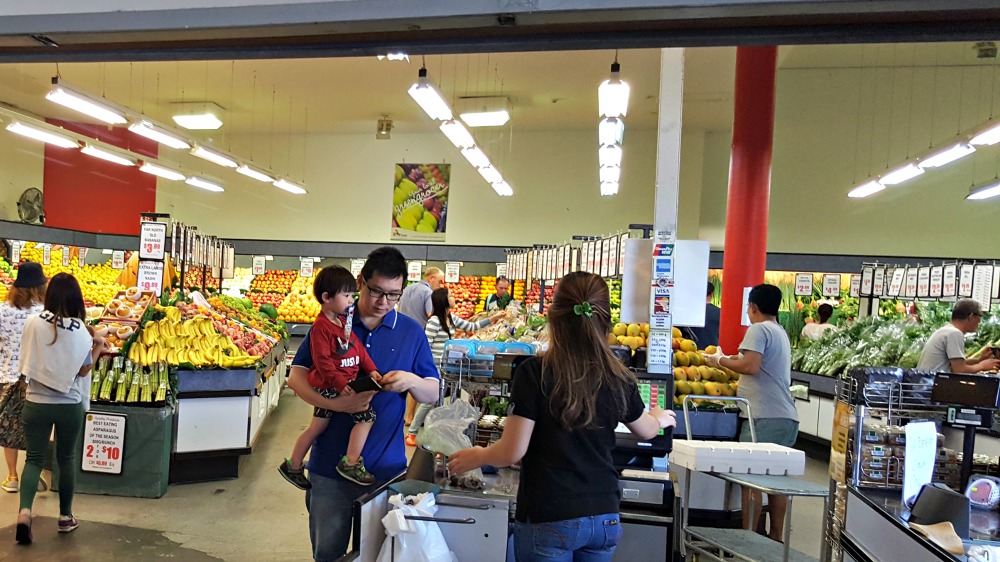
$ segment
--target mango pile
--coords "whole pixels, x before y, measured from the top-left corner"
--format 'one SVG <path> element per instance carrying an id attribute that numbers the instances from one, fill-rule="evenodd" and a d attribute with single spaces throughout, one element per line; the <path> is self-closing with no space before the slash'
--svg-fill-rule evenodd
<path id="1" fill-rule="evenodd" d="M 633 350 L 646 345 L 646 340 L 649 335 L 649 326 L 647 323 L 633 324 L 616 323 L 613 327 L 608 339 L 609 343 L 613 345 L 616 344 L 628 346 Z"/>
<path id="2" fill-rule="evenodd" d="M 698 350 L 695 341 L 683 338 L 679 329 L 674 328 L 672 346 L 674 350 L 673 365 L 675 398 L 673 403 L 679 407 L 687 394 L 718 396 L 737 396 L 739 381 L 739 374 L 727 368 L 712 368 L 705 363 L 704 356 L 716 353 L 716 346 L 708 346 L 702 350 Z"/>

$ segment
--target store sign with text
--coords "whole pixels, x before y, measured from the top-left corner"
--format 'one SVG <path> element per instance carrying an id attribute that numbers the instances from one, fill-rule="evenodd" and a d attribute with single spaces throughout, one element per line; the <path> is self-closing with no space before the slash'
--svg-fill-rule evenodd
<path id="1" fill-rule="evenodd" d="M 121 474 L 124 454 L 126 415 L 88 412 L 86 416 L 83 439 L 83 449 L 81 469 L 88 472 L 97 472 L 113 474 Z"/>
<path id="2" fill-rule="evenodd" d="M 392 214 L 391 215 L 391 240 L 441 242 L 445 242 L 451 165 L 443 163 L 437 164 L 414 164 L 400 163 L 395 165 Z"/>

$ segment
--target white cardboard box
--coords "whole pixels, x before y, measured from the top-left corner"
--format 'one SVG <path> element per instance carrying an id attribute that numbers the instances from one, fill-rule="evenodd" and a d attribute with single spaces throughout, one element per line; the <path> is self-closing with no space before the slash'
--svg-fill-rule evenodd
<path id="1" fill-rule="evenodd" d="M 805 456 L 803 451 L 768 443 L 731 442 L 686 440 L 675 440 L 669 458 L 671 464 L 701 472 L 784 475 L 803 475 L 805 467 Z"/>

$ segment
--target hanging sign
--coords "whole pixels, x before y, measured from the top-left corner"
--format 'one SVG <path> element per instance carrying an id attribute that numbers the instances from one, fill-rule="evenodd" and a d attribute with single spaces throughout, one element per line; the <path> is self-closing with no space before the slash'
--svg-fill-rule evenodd
<path id="1" fill-rule="evenodd" d="M 314 269 L 314 261 L 312 257 L 306 258 L 300 258 L 300 265 L 299 276 L 304 278 L 308 278 L 312 277 Z"/>
<path id="2" fill-rule="evenodd" d="M 620 242 L 618 236 L 612 237 L 609 241 L 610 245 L 610 266 L 609 275 L 613 277 L 620 275 L 619 258 L 619 254 Z"/>
<path id="3" fill-rule="evenodd" d="M 253 256 L 252 261 L 252 273 L 254 276 L 263 275 L 266 271 L 266 256 Z"/>
<path id="4" fill-rule="evenodd" d="M 159 297 L 162 291 L 162 284 L 164 265 L 163 261 L 141 260 L 138 265 L 137 276 L 137 286 L 142 292 L 152 291 L 156 297 Z"/>
<path id="5" fill-rule="evenodd" d="M 87 412 L 86 416 L 83 441 L 82 470 L 89 472 L 97 472 L 115 474 L 121 474 L 124 452 L 126 415 Z"/>
<path id="6" fill-rule="evenodd" d="M 795 285 L 794 292 L 795 296 L 810 296 L 813 292 L 813 275 L 810 273 L 797 273 L 795 277 Z"/>
<path id="7" fill-rule="evenodd" d="M 992 280 L 992 296 L 994 300 L 1000 299 L 1000 266 L 994 265 L 994 268 Z"/>
<path id="8" fill-rule="evenodd" d="M 507 277 L 508 273 L 508 264 L 504 263 L 496 263 L 496 278 L 498 279 L 502 277 Z"/>
<path id="9" fill-rule="evenodd" d="M 957 295 L 957 264 L 943 265 L 942 292 L 941 296 L 944 298 L 953 297 Z"/>
<path id="10" fill-rule="evenodd" d="M 825 274 L 823 277 L 823 287 L 822 292 L 824 297 L 839 297 L 840 291 L 841 278 L 839 274 Z"/>
<path id="11" fill-rule="evenodd" d="M 459 282 L 461 262 L 447 262 L 445 266 L 445 281 L 448 283 L 456 283 Z"/>
<path id="12" fill-rule="evenodd" d="M 856 274 L 851 275 L 849 295 L 852 297 L 859 297 L 862 284 L 862 275 Z"/>
<path id="13" fill-rule="evenodd" d="M 350 270 L 353 277 L 360 275 L 365 263 L 366 259 L 351 259 L 351 265 Z"/>
<path id="14" fill-rule="evenodd" d="M 601 276 L 606 278 L 611 275 L 610 271 L 611 271 L 610 263 L 611 255 L 610 249 L 611 245 L 611 239 L 601 239 L 601 251 L 602 255 L 601 264 Z"/>
<path id="15" fill-rule="evenodd" d="M 943 266 L 935 266 L 930 268 L 930 278 L 929 297 L 934 298 L 940 298 L 942 295 Z"/>
<path id="16" fill-rule="evenodd" d="M 871 292 L 872 296 L 881 297 L 885 295 L 886 287 L 886 267 L 876 267 L 874 271 L 874 279 Z"/>
<path id="17" fill-rule="evenodd" d="M 864 267 L 860 276 L 860 295 L 866 296 L 872 296 L 873 286 L 873 277 L 874 269 L 871 267 Z M 857 294 L 852 296 L 858 296 Z"/>
<path id="18" fill-rule="evenodd" d="M 905 273 L 904 297 L 908 297 L 911 298 L 916 296 L 918 273 L 917 267 L 907 267 Z"/>
<path id="19" fill-rule="evenodd" d="M 142 221 L 140 228 L 140 238 L 139 259 L 163 260 L 165 256 L 165 252 L 167 232 L 167 224 L 162 222 Z"/>
<path id="20" fill-rule="evenodd" d="M 972 264 L 962 264 L 959 271 L 958 297 L 968 298 L 972 297 L 973 287 L 973 281 L 974 269 Z"/>
<path id="21" fill-rule="evenodd" d="M 916 296 L 919 298 L 928 298 L 930 294 L 930 266 L 918 268 L 918 276 Z"/>
<path id="22" fill-rule="evenodd" d="M 51 245 L 46 243 L 43 247 L 43 265 L 49 265 L 51 261 Z"/>
<path id="23" fill-rule="evenodd" d="M 78 265 L 81 269 L 85 266 L 86 260 L 87 255 L 89 251 L 89 249 L 85 247 L 80 247 L 82 248 L 78 248 Z"/>
<path id="24" fill-rule="evenodd" d="M 670 310 L 670 301 L 673 286 L 660 286 L 654 285 L 652 288 L 652 293 L 651 297 L 652 301 L 651 305 L 650 328 L 660 330 L 671 330 L 672 326 L 672 320 Z"/>
<path id="25" fill-rule="evenodd" d="M 892 276 L 888 292 L 888 296 L 895 297 L 899 296 L 901 291 L 904 279 L 906 273 L 904 268 L 895 268 L 892 273 Z"/>
<path id="26" fill-rule="evenodd" d="M 20 262 L 20 258 L 21 250 L 22 245 L 20 241 L 12 241 L 11 244 L 11 261 L 14 265 Z"/>
<path id="27" fill-rule="evenodd" d="M 974 278 L 973 283 L 972 298 L 980 303 L 982 309 L 988 311 L 991 306 L 992 297 L 993 275 L 993 265 L 984 264 L 982 265 L 976 265 L 974 269 Z"/>
<path id="28" fill-rule="evenodd" d="M 392 201 L 390 240 L 413 240 L 439 242 L 445 242 L 448 211 L 449 187 L 451 165 L 446 163 L 432 164 L 417 164 L 399 163 L 395 165 L 395 178 Z"/>
<path id="29" fill-rule="evenodd" d="M 63 246 L 62 251 L 62 263 L 63 267 L 68 267 L 70 263 L 71 257 L 71 248 L 68 246 Z"/>

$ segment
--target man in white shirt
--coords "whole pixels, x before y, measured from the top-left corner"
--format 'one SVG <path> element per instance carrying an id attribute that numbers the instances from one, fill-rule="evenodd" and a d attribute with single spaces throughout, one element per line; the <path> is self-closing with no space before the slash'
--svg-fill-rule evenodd
<path id="1" fill-rule="evenodd" d="M 972 299 L 962 299 L 957 301 L 953 309 L 951 322 L 935 331 L 925 345 L 916 369 L 933 372 L 972 373 L 994 370 L 1000 366 L 1000 360 L 993 358 L 991 349 L 987 349 L 977 357 L 965 359 L 965 333 L 976 333 L 983 316 L 979 303 Z"/>
<path id="2" fill-rule="evenodd" d="M 420 282 L 412 284 L 404 289 L 402 296 L 397 307 L 399 312 L 415 320 L 420 324 L 421 328 L 425 327 L 433 309 L 431 301 L 431 295 L 433 291 L 443 286 L 444 280 L 444 274 L 439 268 L 430 267 L 425 270 L 423 278 Z"/>

